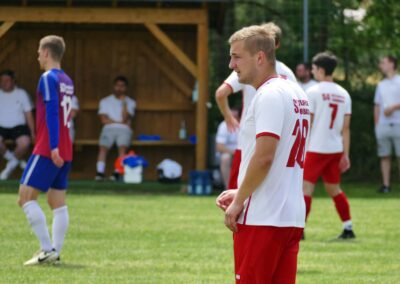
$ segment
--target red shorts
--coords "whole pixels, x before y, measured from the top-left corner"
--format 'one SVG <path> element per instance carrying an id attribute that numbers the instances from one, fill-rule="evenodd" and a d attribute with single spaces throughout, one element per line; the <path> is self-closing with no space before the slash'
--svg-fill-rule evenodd
<path id="1" fill-rule="evenodd" d="M 242 225 L 238 224 L 238 232 L 234 234 L 235 275 L 237 284 L 263 284 L 267 283 L 286 284 L 293 284 L 296 282 L 297 262 L 297 257 L 299 249 L 299 244 L 304 228 L 288 227 L 257 226 Z"/>
<path id="2" fill-rule="evenodd" d="M 238 183 L 237 185 L 239 171 L 241 160 L 241 150 L 237 149 L 236 149 L 234 153 L 231 166 L 230 175 L 228 186 L 228 189 L 237 189 L 238 187 Z"/>
<path id="3" fill-rule="evenodd" d="M 343 153 L 326 154 L 311 152 L 307 152 L 304 165 L 304 180 L 315 184 L 322 175 L 322 177 L 324 182 L 334 184 L 340 184 L 341 173 L 339 165 Z"/>

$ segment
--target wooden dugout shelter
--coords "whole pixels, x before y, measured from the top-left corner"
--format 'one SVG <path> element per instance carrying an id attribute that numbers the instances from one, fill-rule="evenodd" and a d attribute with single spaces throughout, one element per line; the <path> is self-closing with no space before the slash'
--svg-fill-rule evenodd
<path id="1" fill-rule="evenodd" d="M 152 179 L 156 178 L 155 165 L 165 158 L 170 158 L 182 163 L 185 176 L 190 168 L 202 169 L 206 168 L 207 146 L 207 102 L 209 97 L 208 82 L 208 47 L 209 27 L 221 25 L 227 0 L 191 1 L 180 0 L 170 1 L 104 0 L 31 0 L 9 1 L 0 1 L 0 69 L 11 69 L 16 72 L 17 82 L 34 98 L 37 82 L 41 72 L 36 59 L 39 38 L 49 34 L 57 34 L 64 37 L 67 47 L 63 62 L 63 68 L 75 82 L 75 92 L 80 102 L 80 111 L 76 119 L 76 132 L 72 178 L 92 178 L 95 170 L 97 147 L 101 126 L 97 113 L 99 101 L 112 92 L 112 79 L 118 75 L 125 75 L 130 82 L 129 95 L 134 98 L 137 104 L 136 114 L 133 120 L 134 138 L 132 145 L 133 150 L 147 159 L 151 166 L 146 172 L 145 178 Z M 197 143 L 193 144 L 186 140 L 179 140 L 179 129 L 183 119 L 186 124 L 187 135 L 197 135 Z M 135 138 L 141 134 L 162 136 L 162 141 L 139 141 Z M 192 94 L 196 81 L 198 85 L 198 101 L 192 102 Z M 116 155 L 109 155 L 107 166 L 110 173 Z"/>

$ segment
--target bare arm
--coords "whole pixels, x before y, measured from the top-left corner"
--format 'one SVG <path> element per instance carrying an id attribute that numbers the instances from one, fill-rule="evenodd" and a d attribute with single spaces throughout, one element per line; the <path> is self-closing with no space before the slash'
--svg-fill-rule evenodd
<path id="1" fill-rule="evenodd" d="M 384 109 L 384 112 L 385 116 L 391 116 L 393 113 L 394 112 L 400 109 L 400 104 L 396 104 L 392 105 Z"/>
<path id="2" fill-rule="evenodd" d="M 125 97 L 122 102 L 122 121 L 123 119 L 122 123 L 125 124 L 129 124 L 130 120 L 130 115 L 127 108 L 127 103 L 125 99 Z"/>
<path id="3" fill-rule="evenodd" d="M 29 112 L 25 112 L 25 116 L 27 123 L 29 129 L 31 133 L 32 140 L 35 140 L 35 132 L 34 121 L 33 116 L 31 111 L 27 111 Z"/>
<path id="4" fill-rule="evenodd" d="M 228 84 L 222 83 L 224 84 L 220 85 L 215 94 L 215 98 L 219 109 L 224 117 L 225 122 L 226 120 L 227 126 L 229 131 L 233 132 L 239 127 L 239 123 L 233 116 L 230 110 L 228 100 L 228 96 L 232 94 L 232 90 Z"/>
<path id="5" fill-rule="evenodd" d="M 380 107 L 380 105 L 376 104 L 374 106 L 374 121 L 375 125 L 377 125 L 379 121 Z"/>
<path id="6" fill-rule="evenodd" d="M 343 156 L 340 162 L 340 168 L 342 172 L 343 172 L 347 171 L 350 167 L 350 160 L 349 156 L 350 146 L 350 125 L 351 115 L 345 115 L 343 128 L 342 131 L 343 141 L 343 145 L 344 151 Z"/>
<path id="7" fill-rule="evenodd" d="M 106 115 L 104 114 L 100 114 L 101 123 L 105 125 L 107 124 L 116 123 L 117 123 L 117 122 L 111 119 Z"/>
<path id="8" fill-rule="evenodd" d="M 240 213 L 243 209 L 245 200 L 253 193 L 262 182 L 268 174 L 271 167 L 279 140 L 275 138 L 266 136 L 257 138 L 256 143 L 255 151 L 251 159 L 243 181 L 236 193 L 232 202 L 226 211 L 225 218 L 225 224 L 231 231 L 237 231 L 236 223 Z"/>

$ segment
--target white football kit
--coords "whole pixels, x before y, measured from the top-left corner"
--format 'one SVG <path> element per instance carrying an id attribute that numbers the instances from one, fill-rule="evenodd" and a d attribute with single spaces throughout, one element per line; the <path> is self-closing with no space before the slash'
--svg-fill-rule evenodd
<path id="1" fill-rule="evenodd" d="M 253 86 L 245 84 L 240 83 L 236 72 L 234 70 L 223 83 L 227 84 L 231 88 L 233 93 L 238 93 L 236 92 L 242 91 L 242 109 L 241 118 L 245 117 L 247 111 L 255 95 L 256 90 Z M 294 74 L 289 67 L 288 67 L 283 63 L 277 60 L 276 63 L 276 70 L 277 74 L 282 76 L 294 82 L 298 82 L 297 81 Z M 239 137 L 237 149 L 241 149 L 241 142 Z M 239 126 L 242 127 L 242 119 Z"/>
<path id="2" fill-rule="evenodd" d="M 347 91 L 339 85 L 333 82 L 328 82 L 321 82 L 307 90 L 307 95 L 310 105 L 310 111 L 314 116 L 310 135 L 310 139 L 308 147 L 308 152 L 322 153 L 326 154 L 343 152 L 343 141 L 342 132 L 345 115 L 351 115 L 351 98 Z"/>
<path id="3" fill-rule="evenodd" d="M 298 227 L 303 228 L 305 223 L 305 207 L 302 189 L 303 175 L 303 166 L 306 140 L 309 129 L 309 120 L 310 116 L 306 94 L 297 84 L 288 80 L 275 76 L 264 83 L 258 90 L 246 114 L 242 119 L 242 127 L 239 134 L 242 145 L 242 159 L 239 172 L 239 189 L 245 175 L 250 161 L 255 151 L 256 139 L 262 136 L 271 136 L 279 140 L 274 159 L 268 174 L 260 185 L 246 201 L 244 209 L 238 220 L 239 224 L 285 227 Z"/>

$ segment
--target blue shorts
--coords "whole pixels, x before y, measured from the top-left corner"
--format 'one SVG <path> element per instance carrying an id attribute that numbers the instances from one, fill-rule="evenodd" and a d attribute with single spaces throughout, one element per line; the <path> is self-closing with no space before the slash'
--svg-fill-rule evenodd
<path id="1" fill-rule="evenodd" d="M 50 188 L 60 190 L 66 190 L 67 184 L 68 175 L 70 171 L 71 167 L 71 162 L 65 162 L 63 166 L 59 169 L 52 161 L 52 160 L 46 157 L 38 155 L 31 155 L 21 178 L 20 183 L 21 184 L 33 187 L 43 192 L 47 192 Z"/>

